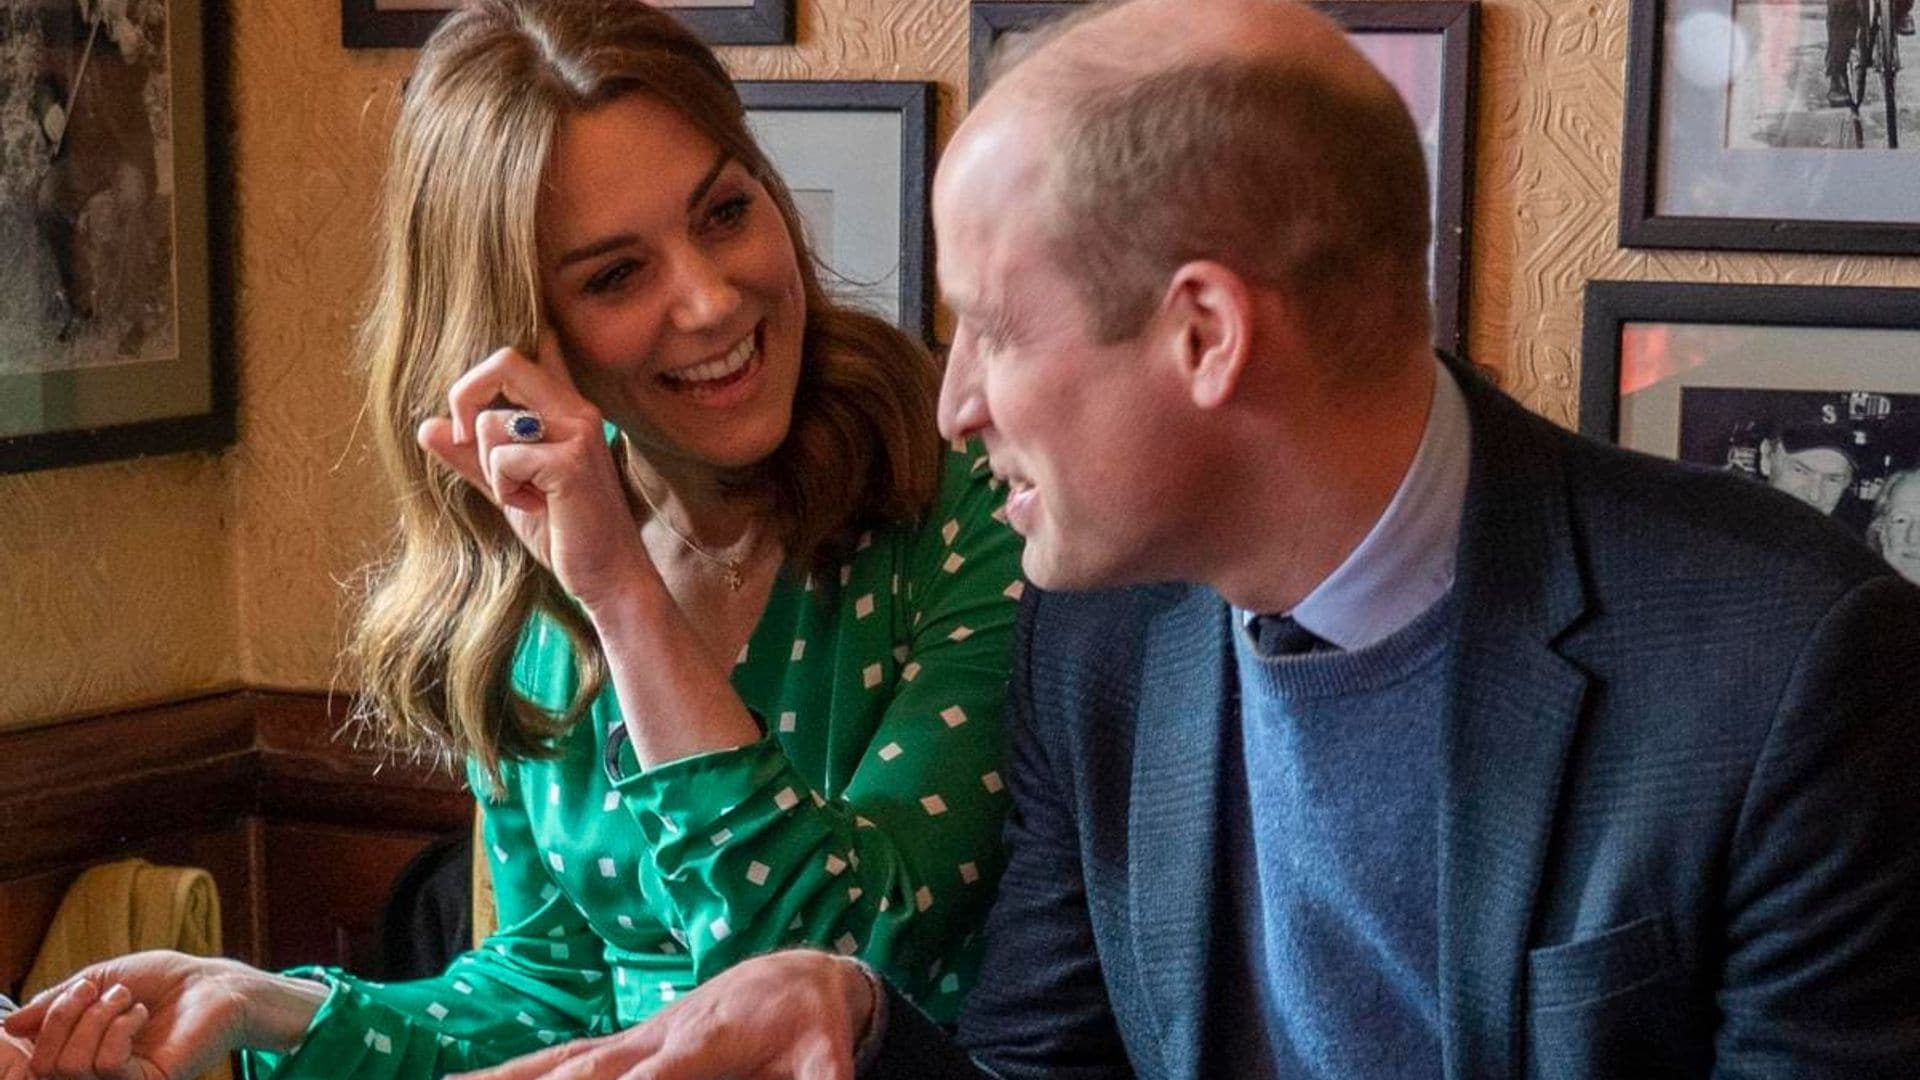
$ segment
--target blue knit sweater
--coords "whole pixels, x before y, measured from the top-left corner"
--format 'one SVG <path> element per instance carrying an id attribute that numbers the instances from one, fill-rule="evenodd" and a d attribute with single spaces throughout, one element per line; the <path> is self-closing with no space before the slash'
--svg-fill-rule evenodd
<path id="1" fill-rule="evenodd" d="M 1248 1078 L 1313 1076 L 1357 1080 L 1435 1076 L 1441 1070 L 1437 985 L 1437 847 L 1440 714 L 1444 705 L 1455 602 L 1450 595 L 1396 634 L 1360 651 L 1262 659 L 1243 632 L 1238 643 L 1241 738 L 1228 740 L 1223 847 L 1229 936 L 1222 960 L 1242 974 L 1249 993 L 1214 1009 L 1212 1049 L 1223 1075 Z"/>

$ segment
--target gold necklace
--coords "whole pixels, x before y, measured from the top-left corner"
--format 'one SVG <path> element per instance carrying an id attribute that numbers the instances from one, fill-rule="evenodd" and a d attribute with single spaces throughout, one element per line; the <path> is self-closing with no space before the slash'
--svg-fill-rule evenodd
<path id="1" fill-rule="evenodd" d="M 717 569 L 730 592 L 740 592 L 746 580 L 741 556 L 724 557 L 712 553 L 674 525 L 668 516 L 655 504 L 642 485 L 634 484 L 642 499 L 654 516 L 685 548 Z"/>

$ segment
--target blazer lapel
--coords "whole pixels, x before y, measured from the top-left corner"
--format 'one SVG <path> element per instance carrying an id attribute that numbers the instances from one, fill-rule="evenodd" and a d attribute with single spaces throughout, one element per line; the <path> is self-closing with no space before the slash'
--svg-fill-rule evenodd
<path id="1" fill-rule="evenodd" d="M 1229 608 L 1211 591 L 1194 587 L 1155 619 L 1143 643 L 1129 825 L 1129 870 L 1133 960 L 1159 1030 L 1166 1077 L 1194 1076 L 1199 1056 L 1215 893 L 1214 863 L 1221 739 L 1224 718 L 1237 707 L 1237 687 L 1232 678 Z"/>
<path id="2" fill-rule="evenodd" d="M 1439 875 L 1439 981 L 1446 1076 L 1464 1079 L 1519 1077 L 1525 1064 L 1525 968 L 1530 926 L 1549 849 L 1562 776 L 1587 684 L 1586 676 L 1554 650 L 1555 641 L 1583 614 L 1586 600 L 1572 535 L 1558 439 L 1515 404 L 1456 369 L 1470 402 L 1473 425 L 1473 465 L 1463 524 L 1456 587 L 1464 601 L 1449 716 L 1444 717 Z"/>

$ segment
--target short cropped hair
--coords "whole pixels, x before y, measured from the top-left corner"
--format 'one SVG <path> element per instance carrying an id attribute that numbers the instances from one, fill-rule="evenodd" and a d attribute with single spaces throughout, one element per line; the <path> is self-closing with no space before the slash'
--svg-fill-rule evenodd
<path id="1" fill-rule="evenodd" d="M 1114 80 L 1093 72 L 1056 116 L 1058 146 L 1048 178 L 1056 209 L 1049 237 L 1057 263 L 1076 275 L 1094 318 L 1095 338 L 1108 343 L 1136 337 L 1156 310 L 1173 272 L 1192 260 L 1215 260 L 1255 283 L 1278 288 L 1297 305 L 1306 331 L 1335 354 L 1349 353 L 1356 332 L 1384 318 L 1425 338 L 1431 320 L 1426 282 L 1431 231 L 1426 166 L 1415 125 L 1398 95 L 1382 78 L 1355 86 L 1307 58 L 1234 56 L 1178 65 L 1137 78 Z"/>

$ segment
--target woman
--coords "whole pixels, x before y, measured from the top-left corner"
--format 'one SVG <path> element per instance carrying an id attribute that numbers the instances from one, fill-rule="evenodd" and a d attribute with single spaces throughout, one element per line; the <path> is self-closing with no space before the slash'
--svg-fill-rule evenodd
<path id="1" fill-rule="evenodd" d="M 1873 506 L 1872 515 L 1865 534 L 1869 546 L 1884 558 L 1895 571 L 1908 581 L 1920 584 L 1920 467 L 1893 472 L 1883 484 Z"/>
<path id="2" fill-rule="evenodd" d="M 153 954 L 101 967 L 25 1013 L 44 1054 L 118 1068 L 129 996 L 151 1010 L 129 1052 L 180 1077 L 240 1046 L 257 1075 L 409 1077 L 473 1068 L 642 1019 L 732 962 L 782 944 L 809 943 L 868 959 L 939 1017 L 951 1018 L 972 974 L 973 942 L 998 866 L 998 723 L 1017 584 L 1018 551 L 983 468 L 933 434 L 937 371 L 905 334 L 829 301 L 817 282 L 789 195 L 747 133 L 737 97 L 714 56 L 667 17 L 630 0 L 484 0 L 450 17 L 421 56 L 398 121 L 388 187 L 386 267 L 370 322 L 371 402 L 381 460 L 401 491 L 403 544 L 370 599 L 356 637 L 362 688 L 407 744 L 463 752 L 482 802 L 501 930 L 436 981 L 380 986 L 332 970 L 273 977 L 231 963 Z"/>

